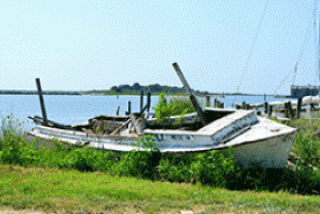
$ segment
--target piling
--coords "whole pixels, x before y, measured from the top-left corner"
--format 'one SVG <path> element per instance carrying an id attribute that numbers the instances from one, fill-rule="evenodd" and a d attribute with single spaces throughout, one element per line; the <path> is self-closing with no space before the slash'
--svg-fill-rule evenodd
<path id="1" fill-rule="evenodd" d="M 36 83 L 38 91 L 38 92 L 40 103 L 43 119 L 43 125 L 47 125 L 48 121 L 46 112 L 43 98 L 42 91 L 41 87 L 40 78 L 36 78 Z"/>
<path id="2" fill-rule="evenodd" d="M 298 99 L 297 112 L 297 118 L 299 119 L 300 118 L 300 114 L 302 102 L 302 98 L 300 98 Z"/>
<path id="3" fill-rule="evenodd" d="M 273 110 L 273 106 L 271 105 L 270 104 L 268 113 L 268 117 L 269 119 L 272 115 Z"/>
<path id="4" fill-rule="evenodd" d="M 125 113 L 128 115 L 132 114 L 131 113 L 131 101 L 128 101 L 128 111 Z"/>
<path id="5" fill-rule="evenodd" d="M 148 92 L 147 97 L 147 112 L 151 111 L 150 110 L 151 104 L 151 92 Z"/>
<path id="6" fill-rule="evenodd" d="M 117 110 L 116 115 L 119 116 L 120 106 L 118 106 Z"/>
<path id="7" fill-rule="evenodd" d="M 208 94 L 206 97 L 206 107 L 210 107 L 210 96 Z"/>
<path id="8" fill-rule="evenodd" d="M 295 115 L 294 116 L 294 112 L 292 108 L 291 102 L 289 101 L 287 105 L 288 107 L 289 118 L 292 119 L 293 119 Z"/>
<path id="9" fill-rule="evenodd" d="M 268 102 L 264 102 L 264 113 L 267 114 L 268 112 Z"/>
<path id="10" fill-rule="evenodd" d="M 242 109 L 245 110 L 246 108 L 246 102 L 244 100 L 242 103 Z"/>
<path id="11" fill-rule="evenodd" d="M 143 103 L 144 93 L 145 92 L 141 91 L 140 98 L 140 112 L 142 112 L 143 107 Z"/>
<path id="12" fill-rule="evenodd" d="M 288 107 L 288 103 L 287 102 L 283 104 L 285 105 L 284 109 L 285 107 L 285 117 L 288 118 L 289 118 L 289 112 Z"/>

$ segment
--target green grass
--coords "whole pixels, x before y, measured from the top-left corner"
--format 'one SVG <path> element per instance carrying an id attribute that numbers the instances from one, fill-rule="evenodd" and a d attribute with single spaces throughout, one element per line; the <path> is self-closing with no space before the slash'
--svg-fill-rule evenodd
<path id="1" fill-rule="evenodd" d="M 70 213 L 92 213 L 97 212 L 112 213 L 178 213 L 182 210 L 192 210 L 196 213 L 320 213 L 320 173 L 308 167 L 302 167 L 294 171 L 287 169 L 267 169 L 255 163 L 250 169 L 245 169 L 237 165 L 232 158 L 232 150 L 227 157 L 216 151 L 199 154 L 178 155 L 168 154 L 160 156 L 150 137 L 139 142 L 142 147 L 154 148 L 148 152 L 141 152 L 133 151 L 126 153 L 98 150 L 90 148 L 77 148 L 54 141 L 47 145 L 37 146 L 38 142 L 31 144 L 26 142 L 19 127 L 19 123 L 10 116 L 2 121 L 0 144 L 0 212 L 10 209 L 27 210 L 34 209 L 45 212 Z M 300 132 L 291 150 L 297 154 L 306 162 L 318 166 L 315 160 L 319 152 L 318 120 L 302 120 L 290 121 L 291 126 L 307 128 Z"/>
<path id="2" fill-rule="evenodd" d="M 145 180 L 134 178 L 112 176 L 101 172 L 81 172 L 74 170 L 62 170 L 50 168 L 24 167 L 4 164 L 0 164 L 0 206 L 8 206 L 17 209 L 26 209 L 35 208 L 46 212 L 71 213 L 107 212 L 122 213 L 132 211 L 131 213 L 143 212 L 146 213 L 178 213 L 182 210 L 192 210 L 197 213 L 210 213 L 214 212 L 221 213 L 227 212 L 231 213 L 252 212 L 264 213 L 285 212 L 290 213 L 295 212 L 312 213 L 316 213 L 320 212 L 320 203 L 319 196 L 304 196 L 282 192 L 273 193 L 267 192 L 263 192 L 257 193 L 253 191 L 232 191 L 199 184 L 175 183 Z"/>

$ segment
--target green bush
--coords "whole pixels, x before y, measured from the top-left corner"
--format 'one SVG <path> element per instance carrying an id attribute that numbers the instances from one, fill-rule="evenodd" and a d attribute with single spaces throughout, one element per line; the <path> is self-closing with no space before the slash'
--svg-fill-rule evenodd
<path id="1" fill-rule="evenodd" d="M 127 175 L 145 178 L 155 179 L 157 174 L 157 167 L 161 158 L 161 153 L 159 149 L 155 145 L 153 141 L 153 137 L 149 136 L 144 136 L 146 137 L 142 139 L 138 139 L 136 146 L 137 146 L 137 149 L 131 151 L 126 155 L 124 159 L 120 165 L 119 169 Z"/>
<path id="2" fill-rule="evenodd" d="M 208 185 L 241 190 L 246 189 L 274 191 L 275 190 L 283 190 L 297 193 L 308 194 L 320 193 L 320 173 L 316 170 L 312 170 L 309 166 L 297 161 L 297 170 L 283 169 L 269 169 L 258 163 L 252 163 L 249 168 L 244 168 L 238 165 L 233 158 L 232 148 L 225 154 L 219 151 L 211 151 L 200 153 L 181 153 L 177 154 L 167 153 L 160 153 L 160 151 L 155 145 L 151 136 L 147 136 L 137 141 L 137 148 L 127 153 L 101 150 L 88 147 L 80 148 L 54 141 L 44 144 L 38 142 L 28 143 L 25 141 L 22 135 L 15 131 L 14 127 L 7 130 L 1 130 L 2 135 L 0 139 L 0 161 L 3 163 L 14 164 L 18 164 L 22 166 L 30 166 L 35 165 L 40 166 L 64 168 L 72 168 L 82 171 L 101 171 L 116 175 L 131 176 L 146 179 L 171 181 L 172 182 L 197 182 Z M 319 149 L 319 144 L 314 135 L 299 134 L 294 144 L 295 151 L 301 158 L 304 162 L 313 163 L 314 157 L 318 155 Z M 9 125 L 1 127 L 3 129 L 10 126 Z"/>
<path id="3" fill-rule="evenodd" d="M 155 111 L 155 116 L 159 124 L 164 124 L 166 118 L 171 116 L 178 115 L 182 115 L 193 112 L 195 111 L 193 106 L 190 100 L 183 98 L 174 98 L 170 99 L 169 104 L 166 98 L 164 93 L 159 94 L 159 100 L 157 105 L 153 108 Z"/>

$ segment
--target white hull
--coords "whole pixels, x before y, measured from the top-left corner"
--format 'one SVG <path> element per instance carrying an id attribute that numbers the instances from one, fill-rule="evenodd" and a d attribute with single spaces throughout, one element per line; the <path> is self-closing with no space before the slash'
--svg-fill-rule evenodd
<path id="1" fill-rule="evenodd" d="M 262 118 L 256 116 L 253 111 L 230 111 L 226 116 L 212 122 L 200 129 L 195 131 L 152 129 L 144 129 L 144 135 L 153 135 L 156 145 L 162 152 L 198 152 L 210 150 L 220 150 L 227 151 L 228 147 L 233 147 L 234 153 L 234 158 L 238 160 L 245 166 L 252 162 L 260 162 L 268 167 L 277 168 L 281 168 L 286 166 L 289 152 L 294 140 L 296 134 L 296 130 L 270 120 Z M 39 125 L 27 133 L 33 136 L 48 140 L 55 139 L 76 145 L 87 145 L 95 148 L 127 152 L 136 148 L 131 145 L 136 142 L 138 136 L 129 134 L 125 131 L 118 136 L 87 134 L 80 131 L 66 130 Z M 219 113 L 219 110 L 215 109 L 213 110 Z"/>

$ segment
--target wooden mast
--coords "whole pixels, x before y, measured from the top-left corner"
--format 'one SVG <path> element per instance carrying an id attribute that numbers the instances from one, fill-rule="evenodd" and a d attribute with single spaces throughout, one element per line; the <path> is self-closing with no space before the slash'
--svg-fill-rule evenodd
<path id="1" fill-rule="evenodd" d="M 183 83 L 185 89 L 190 98 L 191 101 L 197 112 L 203 126 L 207 125 L 207 122 L 204 113 L 201 108 L 201 107 L 191 89 L 191 88 L 185 78 L 177 63 L 175 63 L 177 62 L 173 63 L 173 66 L 182 83 Z"/>

